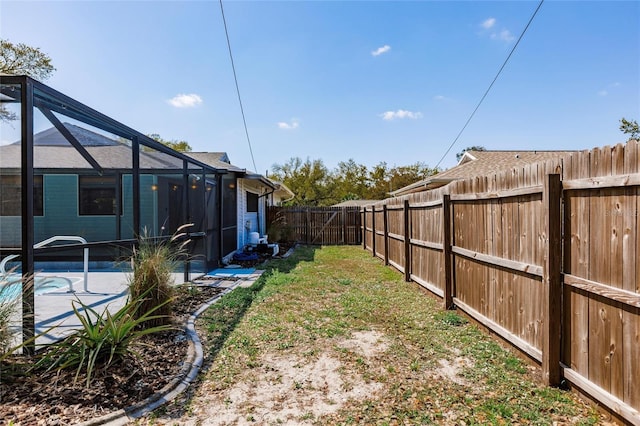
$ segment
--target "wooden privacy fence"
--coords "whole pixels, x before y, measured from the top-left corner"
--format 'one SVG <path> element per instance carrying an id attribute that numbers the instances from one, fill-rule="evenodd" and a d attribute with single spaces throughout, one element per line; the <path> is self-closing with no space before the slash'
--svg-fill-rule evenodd
<path id="1" fill-rule="evenodd" d="M 638 141 L 573 154 L 564 158 L 492 175 L 453 183 L 438 189 L 388 200 L 362 209 L 363 247 L 404 273 L 407 281 L 413 280 L 440 297 L 447 308 L 455 306 L 505 339 L 542 365 L 544 381 L 555 386 L 564 378 L 630 423 L 640 426 L 640 151 Z"/>
<path id="2" fill-rule="evenodd" d="M 362 244 L 360 207 L 268 207 L 267 218 L 268 227 L 277 228 L 280 232 L 280 238 L 288 241 L 314 245 L 357 245 Z"/>

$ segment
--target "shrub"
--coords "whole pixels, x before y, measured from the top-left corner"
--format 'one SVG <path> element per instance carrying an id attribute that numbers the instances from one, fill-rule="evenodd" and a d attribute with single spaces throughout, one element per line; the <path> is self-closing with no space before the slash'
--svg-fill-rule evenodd
<path id="1" fill-rule="evenodd" d="M 185 246 L 191 241 L 183 239 L 187 235 L 181 231 L 193 224 L 188 224 L 180 227 L 170 239 L 155 239 L 145 234 L 141 239 L 138 247 L 134 249 L 131 257 L 132 273 L 129 277 L 129 291 L 131 300 L 139 300 L 138 308 L 132 313 L 135 319 L 145 316 L 147 312 L 153 310 L 157 314 L 138 325 L 142 327 L 152 327 L 168 324 L 171 320 L 171 300 L 173 296 L 172 286 L 173 281 L 172 274 L 180 260 L 186 256 Z"/>

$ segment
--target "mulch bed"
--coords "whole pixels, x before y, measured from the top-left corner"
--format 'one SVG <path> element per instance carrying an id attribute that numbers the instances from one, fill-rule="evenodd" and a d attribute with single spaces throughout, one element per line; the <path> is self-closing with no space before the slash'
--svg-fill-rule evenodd
<path id="1" fill-rule="evenodd" d="M 35 372 L 29 375 L 10 377 L 6 372 L 9 368 L 32 363 L 33 359 L 21 355 L 12 357 L 2 366 L 5 373 L 0 384 L 0 424 L 31 425 L 67 425 L 86 421 L 133 405 L 159 391 L 179 374 L 187 354 L 188 342 L 182 329 L 189 315 L 204 303 L 223 290 L 215 287 L 200 286 L 178 292 L 178 296 L 174 305 L 174 321 L 181 330 L 148 336 L 134 347 L 139 356 L 125 358 L 116 366 L 107 370 L 98 369 L 90 386 L 86 387 L 82 377 L 75 381 L 75 369 L 57 372 Z"/>

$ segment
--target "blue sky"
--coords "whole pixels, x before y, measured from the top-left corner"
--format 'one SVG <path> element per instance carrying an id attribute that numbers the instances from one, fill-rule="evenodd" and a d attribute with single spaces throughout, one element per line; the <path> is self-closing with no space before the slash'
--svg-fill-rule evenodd
<path id="1" fill-rule="evenodd" d="M 538 4 L 530 1 L 258 1 L 227 1 L 223 2 L 241 95 L 257 171 L 263 172 L 294 157 L 321 159 L 330 169 L 348 158 L 370 167 L 384 160 L 391 166 L 408 165 L 420 161 L 434 167 L 452 143 L 505 60 Z M 40 48 L 51 57 L 57 70 L 46 84 L 144 133 L 159 133 L 164 139 L 187 140 L 195 151 L 226 151 L 235 165 L 253 169 L 232 73 L 219 1 L 1 1 L 0 6 L 0 37 Z M 489 149 L 586 149 L 623 142 L 627 139 L 618 129 L 620 117 L 640 120 L 640 1 L 546 1 L 468 127 L 442 162 L 441 168 L 455 165 L 455 153 L 470 145 L 482 145 Z"/>

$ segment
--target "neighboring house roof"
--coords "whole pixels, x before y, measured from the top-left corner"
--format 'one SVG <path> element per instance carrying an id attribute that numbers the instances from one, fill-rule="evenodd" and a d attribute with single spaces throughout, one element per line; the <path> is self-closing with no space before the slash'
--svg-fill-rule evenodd
<path id="1" fill-rule="evenodd" d="M 186 152 L 185 154 L 201 162 L 209 165 L 216 168 L 226 170 L 233 172 L 238 172 L 242 173 L 246 172 L 246 170 L 231 164 L 228 156 L 226 152 Z"/>
<path id="2" fill-rule="evenodd" d="M 260 174 L 248 171 L 232 164 L 226 152 L 187 152 L 186 154 L 190 157 L 201 162 L 209 165 L 218 169 L 222 169 L 231 172 L 239 173 L 242 179 L 254 180 L 259 181 L 263 184 L 277 191 L 283 191 L 283 193 L 279 195 L 283 198 L 290 198 L 294 195 L 292 191 L 280 182 L 276 182 Z"/>
<path id="3" fill-rule="evenodd" d="M 295 196 L 295 193 L 284 184 L 281 182 L 273 180 L 274 179 L 266 178 L 275 186 L 274 194 L 278 196 L 283 201 L 287 201 L 291 199 Z"/>
<path id="4" fill-rule="evenodd" d="M 399 189 L 390 193 L 393 197 L 429 190 L 443 186 L 453 181 L 487 175 L 506 170 L 552 159 L 560 158 L 577 151 L 467 151 L 456 166 L 417 182 Z"/>
<path id="5" fill-rule="evenodd" d="M 361 200 L 347 200 L 337 204 L 332 205 L 332 207 L 358 207 L 367 206 L 378 202 L 381 200 L 365 200 L 359 199 Z"/>

